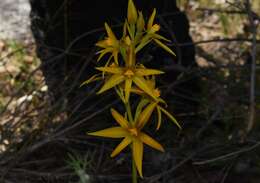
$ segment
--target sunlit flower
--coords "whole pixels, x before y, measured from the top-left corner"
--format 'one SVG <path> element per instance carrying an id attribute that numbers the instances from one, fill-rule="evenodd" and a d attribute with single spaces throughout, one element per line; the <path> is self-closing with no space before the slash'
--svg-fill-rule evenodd
<path id="1" fill-rule="evenodd" d="M 153 92 L 150 88 L 148 83 L 147 82 L 144 77 L 146 76 L 162 74 L 163 72 L 159 70 L 151 69 L 147 69 L 142 67 L 134 66 L 130 67 L 122 66 L 124 67 L 116 66 L 110 66 L 106 67 L 97 67 L 96 69 L 105 73 L 109 74 L 109 78 L 105 81 L 105 83 L 102 87 L 98 92 L 98 94 L 99 94 L 116 86 L 124 82 L 125 86 L 124 87 L 126 103 L 128 101 L 133 83 L 141 89 L 148 95 L 156 100 L 156 97 Z"/>
<path id="2" fill-rule="evenodd" d="M 116 127 L 113 127 L 102 130 L 96 132 L 88 133 L 90 135 L 103 137 L 116 138 L 124 138 L 121 142 L 114 150 L 111 155 L 112 158 L 118 154 L 129 145 L 132 145 L 132 154 L 135 164 L 140 176 L 143 177 L 142 171 L 143 149 L 143 144 L 145 144 L 149 146 L 162 152 L 164 152 L 164 150 L 162 146 L 155 140 L 153 138 L 146 134 L 141 131 L 147 122 L 148 122 L 153 110 L 155 106 L 156 105 L 150 105 L 142 111 L 137 119 L 134 123 L 131 123 L 115 110 L 111 108 L 111 113 L 115 120 L 120 126 Z"/>
<path id="3" fill-rule="evenodd" d="M 103 73 L 108 74 L 108 79 L 105 80 L 105 84 L 102 87 L 98 92 L 98 94 L 99 94 L 120 84 L 124 82 L 125 100 L 127 103 L 129 99 L 132 86 L 133 83 L 144 91 L 148 95 L 156 100 L 156 97 L 150 88 L 144 77 L 154 75 L 162 74 L 165 73 L 159 70 L 152 69 L 148 69 L 135 63 L 136 56 L 133 48 L 131 47 L 130 46 L 126 61 L 124 66 L 120 66 L 115 64 L 105 67 L 97 67 L 96 69 L 103 72 Z"/>

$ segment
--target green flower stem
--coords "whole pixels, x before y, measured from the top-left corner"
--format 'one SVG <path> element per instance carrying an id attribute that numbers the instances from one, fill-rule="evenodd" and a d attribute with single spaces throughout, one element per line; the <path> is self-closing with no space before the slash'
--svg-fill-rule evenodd
<path id="1" fill-rule="evenodd" d="M 137 171 L 133 157 L 132 159 L 132 183 L 138 183 Z"/>
<path id="2" fill-rule="evenodd" d="M 135 163 L 133 157 L 132 158 L 132 183 L 138 183 L 137 171 Z M 125 104 L 125 106 L 127 114 L 128 117 L 130 122 L 133 123 L 134 123 L 133 117 L 130 104 L 129 102 Z"/>
<path id="3" fill-rule="evenodd" d="M 130 103 L 129 102 L 125 104 L 126 109 L 128 118 L 130 119 L 128 120 L 132 123 L 134 123 L 134 121 L 131 109 Z"/>

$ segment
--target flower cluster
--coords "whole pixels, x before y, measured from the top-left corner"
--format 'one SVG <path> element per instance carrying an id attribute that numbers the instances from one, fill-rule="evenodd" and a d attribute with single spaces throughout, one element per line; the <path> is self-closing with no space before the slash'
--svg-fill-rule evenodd
<path id="1" fill-rule="evenodd" d="M 96 46 L 101 49 L 97 53 L 99 56 L 96 62 L 101 62 L 104 58 L 105 55 L 110 55 L 102 67 L 95 67 L 100 73 L 93 76 L 82 84 L 87 84 L 101 79 L 104 83 L 97 93 L 98 94 L 114 89 L 122 101 L 125 105 L 127 115 L 120 115 L 115 109 L 111 109 L 111 113 L 116 122 L 119 124 L 119 127 L 114 127 L 87 134 L 89 135 L 113 138 L 124 138 L 112 153 L 110 157 L 114 157 L 130 144 L 131 146 L 134 164 L 140 176 L 143 177 L 142 171 L 143 149 L 143 144 L 148 145 L 160 151 L 164 151 L 163 147 L 155 140 L 142 131 L 143 129 L 150 120 L 152 113 L 156 112 L 157 118 L 157 131 L 160 128 L 163 114 L 170 120 L 180 128 L 181 128 L 179 124 L 176 120 L 165 108 L 167 106 L 165 101 L 160 96 L 160 90 L 156 86 L 156 81 L 155 76 L 165 73 L 163 71 L 147 68 L 137 60 L 137 54 L 146 46 L 150 43 L 153 42 L 170 54 L 175 55 L 174 52 L 163 42 L 171 42 L 167 39 L 157 33 L 160 29 L 160 25 L 154 23 L 156 13 L 156 9 L 154 9 L 146 24 L 142 11 L 137 11 L 137 10 L 132 0 L 128 0 L 128 14 L 123 27 L 123 33 L 121 39 L 118 39 L 108 24 L 105 22 L 105 27 L 107 34 L 106 38 L 96 43 Z M 140 101 L 136 108 L 134 117 L 132 114 L 130 102 L 130 95 L 135 95 L 140 96 Z"/>

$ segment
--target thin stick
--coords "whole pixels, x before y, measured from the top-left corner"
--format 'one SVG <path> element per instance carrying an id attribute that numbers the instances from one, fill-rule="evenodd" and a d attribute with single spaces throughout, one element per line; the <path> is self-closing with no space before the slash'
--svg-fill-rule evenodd
<path id="1" fill-rule="evenodd" d="M 251 62 L 251 67 L 250 86 L 250 96 L 249 103 L 250 101 L 249 110 L 248 122 L 246 132 L 249 133 L 252 129 L 254 125 L 255 117 L 255 104 L 256 106 L 255 99 L 255 94 L 256 76 L 256 32 L 257 26 L 254 22 L 253 13 L 252 15 L 250 0 L 246 0 L 246 8 L 248 15 L 248 16 L 252 30 L 253 37 L 251 54 L 252 64 Z"/>
<path id="2" fill-rule="evenodd" d="M 260 146 L 260 142 L 258 142 L 253 145 L 247 148 L 246 148 L 233 152 L 223 155 L 220 156 L 212 159 L 210 159 L 203 161 L 197 162 L 193 162 L 194 165 L 203 165 L 216 162 L 219 161 L 221 161 L 227 159 L 231 159 L 243 153 L 249 152 L 259 147 Z"/>

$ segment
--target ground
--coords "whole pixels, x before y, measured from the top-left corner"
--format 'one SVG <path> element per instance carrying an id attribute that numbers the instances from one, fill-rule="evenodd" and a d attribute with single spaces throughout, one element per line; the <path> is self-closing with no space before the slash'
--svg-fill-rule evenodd
<path id="1" fill-rule="evenodd" d="M 29 37 L 30 37 L 30 22 L 29 18 L 30 8 L 28 0 L 1 0 L 0 3 L 0 32 L 0 39 L 6 39 L 23 40 Z"/>

